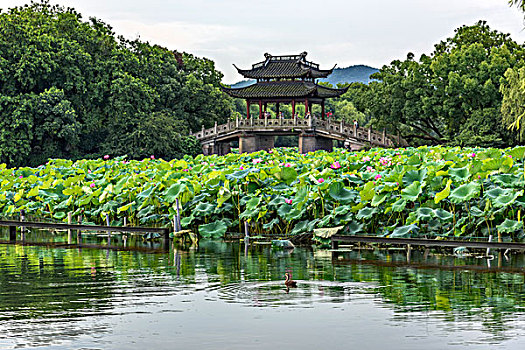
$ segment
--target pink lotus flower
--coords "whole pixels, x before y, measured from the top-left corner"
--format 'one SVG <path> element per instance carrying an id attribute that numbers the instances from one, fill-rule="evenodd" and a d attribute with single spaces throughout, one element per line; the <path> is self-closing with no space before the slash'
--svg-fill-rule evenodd
<path id="1" fill-rule="evenodd" d="M 375 180 L 380 180 L 378 179 L 382 178 L 382 175 L 378 174 L 376 176 L 375 174 L 375 178 L 374 176 Z"/>
<path id="2" fill-rule="evenodd" d="M 272 152 L 273 154 L 273 149 L 272 149 L 267 152 L 271 154 Z"/>
<path id="3" fill-rule="evenodd" d="M 332 170 L 333 169 L 337 169 L 341 168 L 341 166 L 339 162 L 337 161 L 335 162 L 331 165 Z"/>
<path id="4" fill-rule="evenodd" d="M 156 156 L 152 155 L 149 157 L 153 160 L 156 158 L 154 157 Z"/>
<path id="5" fill-rule="evenodd" d="M 88 170 L 89 175 L 91 172 L 91 170 Z"/>
<path id="6" fill-rule="evenodd" d="M 366 156 L 362 158 L 362 161 L 365 162 L 370 161 L 370 157 L 368 156 Z"/>
<path id="7" fill-rule="evenodd" d="M 95 186 L 95 183 L 91 183 L 90 186 L 92 188 L 96 187 Z"/>
<path id="8" fill-rule="evenodd" d="M 183 169 L 184 172 L 188 172 L 190 170 L 188 169 Z"/>
<path id="9" fill-rule="evenodd" d="M 288 204 L 292 204 L 292 199 L 285 199 L 285 203 Z"/>
<path id="10" fill-rule="evenodd" d="M 252 160 L 253 164 L 257 164 L 262 162 L 262 159 L 261 158 L 257 158 Z"/>
<path id="11" fill-rule="evenodd" d="M 285 165 L 283 166 L 288 167 L 292 167 L 292 164 L 290 163 L 285 163 Z"/>
<path id="12" fill-rule="evenodd" d="M 366 170 L 369 172 L 372 172 L 376 170 L 371 166 L 367 166 Z"/>
<path id="13" fill-rule="evenodd" d="M 105 160 L 107 160 L 111 157 L 109 155 L 105 155 L 103 158 Z"/>
<path id="14" fill-rule="evenodd" d="M 323 183 L 325 181 L 324 178 L 319 178 L 318 181 L 318 183 Z"/>
<path id="15" fill-rule="evenodd" d="M 21 175 L 20 174 L 19 179 L 22 179 L 24 177 Z"/>
<path id="16" fill-rule="evenodd" d="M 244 170 L 244 167 L 242 166 L 239 167 L 240 170 Z"/>
<path id="17" fill-rule="evenodd" d="M 473 157 L 473 159 L 476 155 L 477 154 L 473 153 L 469 155 L 471 156 L 469 157 Z"/>

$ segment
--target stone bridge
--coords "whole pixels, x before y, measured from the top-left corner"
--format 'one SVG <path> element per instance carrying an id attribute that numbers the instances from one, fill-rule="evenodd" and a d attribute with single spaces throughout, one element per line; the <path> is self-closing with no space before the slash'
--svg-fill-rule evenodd
<path id="1" fill-rule="evenodd" d="M 222 155 L 230 153 L 230 141 L 238 140 L 240 153 L 273 149 L 275 136 L 286 135 L 297 135 L 299 139 L 299 153 L 306 153 L 311 151 L 322 150 L 333 151 L 333 140 L 343 141 L 345 147 L 356 151 L 366 146 L 393 147 L 402 141 L 397 137 L 373 130 L 369 128 L 356 128 L 352 125 L 339 121 L 312 117 L 305 119 L 300 118 L 286 119 L 252 118 L 247 119 L 236 119 L 222 125 L 215 124 L 214 128 L 204 129 L 192 134 L 200 141 L 205 155 L 215 154 Z"/>

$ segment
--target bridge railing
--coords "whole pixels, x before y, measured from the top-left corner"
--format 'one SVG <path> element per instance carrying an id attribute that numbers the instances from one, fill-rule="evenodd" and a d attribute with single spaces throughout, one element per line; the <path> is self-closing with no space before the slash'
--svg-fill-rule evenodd
<path id="1" fill-rule="evenodd" d="M 314 117 L 306 118 L 275 119 L 267 118 L 252 118 L 247 119 L 239 118 L 235 120 L 230 120 L 224 124 L 218 126 L 216 122 L 214 127 L 206 129 L 203 127 L 200 131 L 193 134 L 198 140 L 213 139 L 217 137 L 225 136 L 229 133 L 244 130 L 249 131 L 269 129 L 268 131 L 283 129 L 293 128 L 298 130 L 303 129 L 314 129 L 332 134 L 338 134 L 339 137 L 352 138 L 362 142 L 369 142 L 374 145 L 391 146 L 395 146 L 391 135 L 387 135 L 384 130 L 382 133 L 368 128 L 355 128 L 353 124 L 349 124 L 342 121 L 337 121 L 329 119 L 319 119 Z"/>

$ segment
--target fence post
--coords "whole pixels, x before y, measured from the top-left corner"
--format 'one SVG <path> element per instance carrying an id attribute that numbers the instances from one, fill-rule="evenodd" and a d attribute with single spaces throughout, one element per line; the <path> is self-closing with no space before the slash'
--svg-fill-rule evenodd
<path id="1" fill-rule="evenodd" d="M 24 222 L 26 218 L 25 215 L 25 210 L 20 210 L 20 221 L 23 222 Z M 23 226 L 21 226 L 21 241 L 25 241 L 25 227 Z"/>
<path id="2" fill-rule="evenodd" d="M 81 230 L 78 230 L 77 235 L 77 244 L 81 244 L 82 240 L 82 235 Z M 77 219 L 79 224 L 82 224 L 82 215 L 78 215 Z"/>
<path id="3" fill-rule="evenodd" d="M 68 236 L 68 244 L 72 244 L 73 237 L 72 236 L 72 230 L 70 228 L 67 230 Z M 68 212 L 67 216 L 68 224 L 71 225 L 72 223 L 72 212 Z"/>
<path id="4" fill-rule="evenodd" d="M 110 221 L 109 214 L 106 214 L 106 225 L 109 226 L 110 226 Z M 111 231 L 108 231 L 108 247 L 111 243 Z"/>
<path id="5" fill-rule="evenodd" d="M 368 129 L 368 141 L 371 141 L 371 125 Z"/>

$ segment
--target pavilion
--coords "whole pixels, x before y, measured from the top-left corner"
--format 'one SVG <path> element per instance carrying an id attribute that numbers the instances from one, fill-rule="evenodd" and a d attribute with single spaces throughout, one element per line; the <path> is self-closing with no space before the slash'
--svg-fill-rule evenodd
<path id="1" fill-rule="evenodd" d="M 246 103 L 247 118 L 250 118 L 250 105 L 255 104 L 259 105 L 259 118 L 263 117 L 269 103 L 274 103 L 276 107 L 276 114 L 279 115 L 281 103 L 291 104 L 293 117 L 296 113 L 296 104 L 303 103 L 305 107 L 305 114 L 309 112 L 312 114 L 312 104 L 319 104 L 321 108 L 321 118 L 325 118 L 325 99 L 340 96 L 347 91 L 348 87 L 340 89 L 327 87 L 317 84 L 316 79 L 325 78 L 332 73 L 334 68 L 327 70 L 321 70 L 318 64 L 306 60 L 307 52 L 296 55 L 272 56 L 266 52 L 264 61 L 253 64 L 251 69 L 245 70 L 235 67 L 243 77 L 256 80 L 256 84 L 240 88 L 232 88 L 222 87 L 223 91 L 232 97 L 244 99 Z"/>

